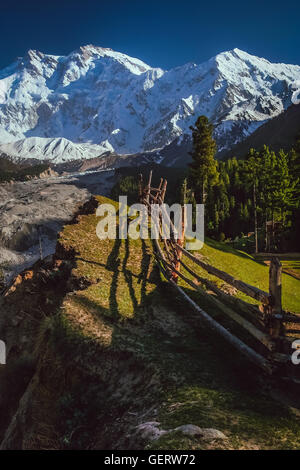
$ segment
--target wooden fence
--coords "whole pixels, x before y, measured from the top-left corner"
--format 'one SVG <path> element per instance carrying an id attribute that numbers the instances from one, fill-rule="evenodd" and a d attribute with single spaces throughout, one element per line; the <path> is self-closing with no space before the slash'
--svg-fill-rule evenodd
<path id="1" fill-rule="evenodd" d="M 275 257 L 271 260 L 269 270 L 269 293 L 235 278 L 231 275 L 207 263 L 201 256 L 192 254 L 184 248 L 185 233 L 185 208 L 182 206 L 182 227 L 180 236 L 164 206 L 164 200 L 168 182 L 162 178 L 157 188 L 152 187 L 152 171 L 147 181 L 145 185 L 141 174 L 139 178 L 139 199 L 147 208 L 149 215 L 151 215 L 153 203 L 159 206 L 159 216 L 154 224 L 157 236 L 153 241 L 155 254 L 158 266 L 165 278 L 177 291 L 180 295 L 201 317 L 206 324 L 252 361 L 269 374 L 278 374 L 291 378 L 295 371 L 291 361 L 291 345 L 294 338 L 286 336 L 287 324 L 300 324 L 300 316 L 286 313 L 282 309 L 282 288 L 281 284 L 282 268 L 280 261 Z M 203 286 L 215 295 L 209 295 L 210 303 L 223 312 L 225 316 L 229 318 L 254 338 L 258 348 L 251 347 L 227 329 L 201 308 L 182 287 L 178 285 L 179 277 L 194 290 L 204 293 Z M 201 267 L 203 271 L 218 278 L 249 297 L 258 301 L 259 305 L 244 301 L 226 292 L 204 276 L 200 276 L 195 270 L 194 265 Z M 167 220 L 170 228 L 170 234 L 167 239 L 163 231 L 163 221 Z"/>

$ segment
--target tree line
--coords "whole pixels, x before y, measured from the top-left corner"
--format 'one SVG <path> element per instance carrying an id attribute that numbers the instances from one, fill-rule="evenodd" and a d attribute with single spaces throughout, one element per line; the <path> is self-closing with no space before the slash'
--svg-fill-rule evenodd
<path id="1" fill-rule="evenodd" d="M 215 156 L 217 148 L 213 135 L 213 126 L 205 116 L 200 116 L 192 128 L 193 146 L 186 185 L 190 188 L 189 197 L 190 202 L 205 204 L 206 233 L 222 241 L 226 238 L 233 238 L 243 233 L 253 232 L 255 241 L 254 246 L 254 251 L 267 249 L 268 239 L 266 235 L 268 223 L 272 225 L 273 229 L 276 224 L 281 226 L 280 233 L 273 242 L 272 249 L 295 249 L 299 230 L 300 154 L 300 134 L 293 147 L 289 152 L 282 151 L 274 152 L 266 145 L 260 150 L 251 149 L 244 160 L 233 158 L 223 161 L 216 161 Z"/>
<path id="2" fill-rule="evenodd" d="M 158 186 L 161 175 L 168 180 L 166 203 L 171 204 L 176 202 L 197 204 L 195 203 L 205 203 L 205 229 L 206 235 L 221 241 L 237 239 L 246 234 L 252 251 L 276 250 L 281 251 L 299 251 L 300 223 L 300 135 L 289 152 L 282 151 L 274 152 L 266 145 L 260 150 L 251 149 L 244 159 L 230 158 L 224 161 L 215 159 L 217 148 L 213 135 L 213 126 L 205 116 L 200 116 L 191 128 L 193 143 L 191 155 L 192 161 L 187 168 L 164 167 L 158 164 L 144 165 L 137 167 L 123 167 L 116 170 L 117 182 L 112 189 L 110 197 L 117 199 L 120 194 L 128 195 L 128 204 L 136 202 L 138 190 L 137 185 L 139 172 L 147 176 L 151 168 L 153 172 L 153 184 Z M 267 239 L 267 224 L 278 224 L 280 228 L 275 237 Z"/>

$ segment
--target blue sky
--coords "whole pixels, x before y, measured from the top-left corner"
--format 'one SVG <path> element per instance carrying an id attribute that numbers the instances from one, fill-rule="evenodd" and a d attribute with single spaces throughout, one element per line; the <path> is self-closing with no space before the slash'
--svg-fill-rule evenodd
<path id="1" fill-rule="evenodd" d="M 150 65 L 169 68 L 188 62 L 200 63 L 222 51 L 236 47 L 274 62 L 300 64 L 300 1 L 289 0 L 277 2 L 268 0 L 238 1 L 227 0 L 222 1 L 170 0 L 109 0 L 105 1 L 99 0 L 48 0 L 7 2 L 1 5 L 0 52 L 0 69 L 9 64 L 18 56 L 22 56 L 30 48 L 53 54 L 67 54 L 81 45 L 90 44 L 111 48 L 141 59 Z"/>

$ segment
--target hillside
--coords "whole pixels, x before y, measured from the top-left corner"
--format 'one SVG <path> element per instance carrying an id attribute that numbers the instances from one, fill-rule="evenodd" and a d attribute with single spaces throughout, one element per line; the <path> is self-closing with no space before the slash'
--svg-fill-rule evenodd
<path id="1" fill-rule="evenodd" d="M 50 55 L 32 49 L 0 72 L 0 151 L 15 157 L 45 159 L 60 163 L 97 157 L 109 153 L 123 155 L 153 152 L 159 162 L 163 157 L 168 159 L 174 145 L 185 150 L 190 136 L 190 127 L 199 115 L 205 114 L 215 124 L 215 137 L 220 151 L 228 149 L 257 129 L 261 124 L 284 111 L 292 102 L 300 72 L 300 66 L 271 62 L 238 49 L 222 52 L 201 64 L 190 63 L 167 70 L 149 66 L 140 60 L 110 49 L 88 45 L 79 48 L 66 56 Z M 160 151 L 167 147 L 167 151 L 161 156 Z M 181 158 L 177 153 L 173 159 Z"/>
<path id="2" fill-rule="evenodd" d="M 244 158 L 247 154 L 250 148 L 254 148 L 260 150 L 264 145 L 268 145 L 272 150 L 277 151 L 281 149 L 290 150 L 295 142 L 300 132 L 300 104 L 296 105 L 292 105 L 284 112 L 278 116 L 272 119 L 260 127 L 252 134 L 240 143 L 232 148 L 230 151 L 222 155 L 222 159 L 230 158 L 234 156 L 238 158 Z"/>
<path id="3" fill-rule="evenodd" d="M 0 183 L 4 182 L 13 181 L 25 181 L 29 179 L 40 177 L 46 177 L 56 173 L 50 169 L 49 165 L 40 163 L 31 165 L 26 164 L 26 161 L 17 163 L 10 160 L 7 156 L 2 154 L 0 157 Z"/>
<path id="4" fill-rule="evenodd" d="M 298 411 L 271 398 L 266 379 L 260 380 L 257 371 L 225 343 L 205 328 L 197 316 L 186 308 L 169 285 L 162 281 L 154 264 L 149 240 L 99 240 L 96 235 L 96 227 L 99 220 L 95 215 L 97 204 L 112 201 L 98 196 L 85 205 L 71 224 L 65 226 L 59 237 L 54 259 L 49 258 L 23 273 L 0 301 L 0 337 L 7 341 L 9 362 L 5 370 L 0 368 L 1 395 L 0 400 L 1 423 L 0 438 L 2 449 L 138 449 L 147 447 L 153 449 L 300 449 L 300 424 Z M 248 280 L 264 288 L 267 269 L 243 253 L 208 240 L 203 253 L 211 261 L 237 275 L 247 275 Z M 186 428 L 177 428 L 191 423 L 202 428 L 202 434 L 191 436 Z M 284 277 L 284 289 L 298 289 L 298 281 Z M 298 308 L 295 299 L 285 299 L 287 308 Z"/>

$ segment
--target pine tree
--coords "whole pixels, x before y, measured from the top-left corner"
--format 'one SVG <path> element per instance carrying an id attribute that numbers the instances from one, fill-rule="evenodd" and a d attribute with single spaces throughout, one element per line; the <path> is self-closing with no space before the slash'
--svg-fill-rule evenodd
<path id="1" fill-rule="evenodd" d="M 282 150 L 277 154 L 265 146 L 261 154 L 263 171 L 261 175 L 264 211 L 274 220 L 277 215 L 283 222 L 285 218 L 285 213 L 287 209 L 293 206 L 293 198 L 296 184 L 289 169 L 289 156 Z"/>
<path id="2" fill-rule="evenodd" d="M 187 177 L 186 179 L 185 177 L 181 185 L 180 192 L 180 201 L 181 205 L 187 204 L 188 198 Z"/>
<path id="3" fill-rule="evenodd" d="M 250 183 L 252 187 L 253 197 L 254 223 L 255 243 L 255 253 L 258 253 L 258 233 L 257 210 L 257 193 L 259 181 L 259 178 L 261 174 L 261 160 L 259 154 L 254 149 L 250 149 L 247 162 L 245 167 L 246 173 L 246 177 Z"/>
<path id="4" fill-rule="evenodd" d="M 277 154 L 274 176 L 275 182 L 273 188 L 272 198 L 273 210 L 280 214 L 280 217 L 284 223 L 287 211 L 298 204 L 298 199 L 294 198 L 297 188 L 298 180 L 294 178 L 294 176 L 291 172 L 289 166 L 289 156 L 281 149 L 278 155 Z"/>
<path id="5" fill-rule="evenodd" d="M 212 136 L 213 130 L 213 125 L 208 120 L 206 116 L 200 116 L 197 120 L 194 127 L 191 126 L 193 141 L 193 149 L 191 153 L 192 161 L 189 174 L 191 183 L 194 190 L 196 201 L 198 203 L 205 203 L 206 193 L 209 187 L 214 186 L 218 180 L 217 161 L 214 159 L 216 151 L 216 143 Z"/>
<path id="6" fill-rule="evenodd" d="M 300 134 L 299 134 L 293 147 L 288 155 L 288 164 L 290 173 L 293 179 L 293 181 L 295 186 L 295 190 L 294 194 L 296 207 L 300 208 Z"/>
<path id="7" fill-rule="evenodd" d="M 291 237 L 292 245 L 294 249 L 298 249 L 300 236 L 300 134 L 299 134 L 293 147 L 289 155 L 289 166 L 290 172 L 293 178 L 293 182 L 295 186 L 294 195 L 294 206 L 292 210 L 290 215 L 291 231 Z"/>

